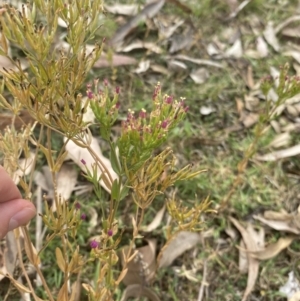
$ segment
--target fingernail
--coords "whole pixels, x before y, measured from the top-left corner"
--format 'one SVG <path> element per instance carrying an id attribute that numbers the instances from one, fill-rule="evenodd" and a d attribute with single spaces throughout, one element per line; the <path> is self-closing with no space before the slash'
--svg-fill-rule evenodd
<path id="1" fill-rule="evenodd" d="M 35 212 L 33 209 L 29 208 L 25 208 L 19 212 L 12 217 L 9 222 L 8 231 L 10 231 L 20 226 L 25 224 L 28 220 L 34 216 Z"/>

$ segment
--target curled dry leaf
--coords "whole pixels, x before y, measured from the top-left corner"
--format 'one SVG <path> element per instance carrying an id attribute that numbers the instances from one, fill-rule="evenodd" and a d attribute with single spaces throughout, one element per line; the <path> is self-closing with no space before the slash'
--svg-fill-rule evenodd
<path id="1" fill-rule="evenodd" d="M 257 235 L 254 235 L 255 233 L 254 229 L 249 225 L 247 230 L 235 219 L 231 217 L 229 217 L 230 220 L 239 231 L 241 234 L 246 247 L 247 252 L 248 251 L 258 251 L 259 249 L 258 245 L 257 244 L 255 236 L 257 237 Z M 243 296 L 242 301 L 246 300 L 253 289 L 258 275 L 259 265 L 259 261 L 256 259 L 252 257 L 247 253 L 248 255 L 248 271 L 247 286 Z M 260 239 L 257 240 L 261 240 L 262 234 L 259 235 Z"/>
<path id="2" fill-rule="evenodd" d="M 131 252 L 130 256 L 136 252 L 136 254 L 130 262 L 126 262 L 126 258 L 124 258 L 124 254 L 126 257 L 128 252 L 129 247 L 124 247 L 121 254 L 121 260 L 122 266 L 128 269 L 127 273 L 122 281 L 126 285 L 130 285 L 134 284 L 145 285 L 149 283 L 153 278 L 155 274 L 156 268 L 156 262 L 155 258 L 156 248 L 156 239 L 149 239 L 146 246 L 141 247 Z"/>
<path id="3" fill-rule="evenodd" d="M 261 260 L 267 260 L 272 258 L 279 254 L 280 252 L 289 246 L 294 239 L 296 237 L 290 236 L 289 237 L 281 238 L 275 243 L 270 244 L 263 250 L 258 251 L 250 252 L 250 255 L 255 258 Z"/>
<path id="4" fill-rule="evenodd" d="M 157 259 L 159 268 L 166 267 L 170 266 L 175 259 L 181 255 L 186 251 L 196 246 L 201 240 L 201 236 L 197 233 L 185 231 L 181 231 L 171 238 L 171 240 L 167 242 L 160 252 Z"/>

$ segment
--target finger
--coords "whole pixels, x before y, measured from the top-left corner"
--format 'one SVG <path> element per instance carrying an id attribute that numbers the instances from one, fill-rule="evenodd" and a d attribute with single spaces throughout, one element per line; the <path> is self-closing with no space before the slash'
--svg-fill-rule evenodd
<path id="1" fill-rule="evenodd" d="M 36 210 L 33 204 L 29 201 L 20 199 L 15 199 L 17 200 L 13 200 L 6 202 L 0 203 L 0 221 L 1 225 L 0 230 L 0 239 L 6 235 L 8 231 L 12 230 L 29 222 L 29 220 L 35 216 Z"/>
<path id="2" fill-rule="evenodd" d="M 4 202 L 16 199 L 20 199 L 21 197 L 21 195 L 18 189 L 7 173 L 1 165 L 0 167 L 0 202 Z"/>

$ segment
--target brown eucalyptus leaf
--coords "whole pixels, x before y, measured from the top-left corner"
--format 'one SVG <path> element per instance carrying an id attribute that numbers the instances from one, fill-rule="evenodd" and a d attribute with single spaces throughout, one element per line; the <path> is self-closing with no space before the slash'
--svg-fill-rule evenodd
<path id="1" fill-rule="evenodd" d="M 264 37 L 270 46 L 277 52 L 279 52 L 280 48 L 279 42 L 276 36 L 276 33 L 273 26 L 273 24 L 270 20 L 267 25 L 263 33 Z"/>
<path id="2" fill-rule="evenodd" d="M 165 0 L 158 0 L 147 5 L 134 17 L 121 27 L 118 29 L 114 36 L 110 41 L 112 45 L 116 45 L 122 42 L 126 36 L 142 22 L 146 20 L 148 18 L 153 18 L 160 10 L 164 5 L 165 4 Z"/>
<path id="3" fill-rule="evenodd" d="M 267 147 L 269 148 L 271 147 L 278 148 L 283 147 L 288 145 L 291 139 L 291 137 L 290 133 L 286 132 L 278 134 L 272 141 L 271 141 Z"/>
<path id="4" fill-rule="evenodd" d="M 139 40 L 135 40 L 137 41 L 134 41 L 130 44 L 120 48 L 118 48 L 118 51 L 127 52 L 129 52 L 136 49 L 146 49 L 151 51 L 151 52 L 159 54 L 163 52 L 162 48 L 157 45 L 156 43 L 150 42 L 146 42 Z"/>
<path id="5" fill-rule="evenodd" d="M 116 14 L 131 16 L 133 16 L 137 14 L 139 9 L 139 5 L 137 4 L 124 4 L 118 3 L 116 4 L 111 5 L 105 4 L 104 6 L 105 10 L 109 12 L 109 13 Z"/>
<path id="6" fill-rule="evenodd" d="M 174 58 L 178 60 L 185 60 L 191 62 L 192 62 L 199 65 L 204 65 L 219 68 L 223 68 L 225 67 L 221 64 L 217 62 L 210 60 L 200 59 L 192 58 L 188 56 L 179 54 L 173 57 Z"/>
<path id="7" fill-rule="evenodd" d="M 261 155 L 256 155 L 255 158 L 256 159 L 260 161 L 276 161 L 279 159 L 291 157 L 295 156 L 300 154 L 300 144 L 299 144 L 292 147 L 286 149 L 268 153 L 269 154 Z"/>
<path id="8" fill-rule="evenodd" d="M 279 211 L 276 215 L 274 212 L 267 211 L 269 212 L 265 212 L 264 216 L 258 215 L 254 215 L 253 218 L 260 221 L 261 222 L 278 231 L 282 231 L 289 232 L 295 234 L 300 234 L 300 229 L 298 226 L 298 222 L 296 221 L 300 219 L 300 218 L 299 214 L 295 215 L 284 213 L 280 213 Z"/>
<path id="9" fill-rule="evenodd" d="M 246 248 L 245 244 L 242 239 L 240 242 L 239 255 L 239 271 L 243 274 L 247 273 L 248 271 L 249 264 L 248 259 L 247 252 L 246 254 L 245 248 Z"/>
<path id="10" fill-rule="evenodd" d="M 295 238 L 296 237 L 290 236 L 289 237 L 281 238 L 275 243 L 271 244 L 270 244 L 263 250 L 252 252 L 250 252 L 250 255 L 255 258 L 261 260 L 265 260 L 270 259 L 274 257 L 280 253 L 283 250 L 288 247 Z"/>
<path id="11" fill-rule="evenodd" d="M 248 271 L 247 286 L 244 293 L 242 300 L 242 301 L 246 301 L 249 295 L 252 291 L 255 285 L 258 274 L 259 268 L 259 261 L 248 254 Z M 235 219 L 231 217 L 229 217 L 230 220 L 239 231 L 241 234 L 244 242 L 246 246 L 246 250 L 249 251 L 257 251 L 258 249 L 257 243 L 256 243 L 254 238 L 253 237 L 253 232 L 249 233 L 249 229 L 247 230 Z"/>
<path id="12" fill-rule="evenodd" d="M 146 226 L 143 230 L 146 232 L 151 232 L 156 229 L 157 229 L 159 225 L 160 225 L 163 218 L 165 212 L 166 206 L 164 205 L 157 213 L 156 215 L 150 224 Z"/>
<path id="13" fill-rule="evenodd" d="M 146 287 L 139 284 L 133 284 L 128 286 L 127 286 L 122 295 L 121 301 L 126 301 L 130 298 L 138 298 L 145 297 L 149 300 L 154 301 L 161 301 L 161 300 L 157 295 L 154 290 L 151 289 Z"/>
<path id="14" fill-rule="evenodd" d="M 74 167 L 73 164 L 64 163 L 57 174 L 57 193 L 60 197 L 60 200 L 63 202 L 69 200 L 77 182 L 77 171 Z M 52 206 L 52 210 L 56 212 L 56 208 L 55 201 Z"/>
<path id="15" fill-rule="evenodd" d="M 21 110 L 17 116 L 15 116 L 9 113 L 3 112 L 0 113 L 0 130 L 2 130 L 6 128 L 8 126 L 14 125 L 15 129 L 19 130 L 20 128 L 29 124 L 33 124 L 35 120 L 31 116 L 26 110 Z"/>
<path id="16" fill-rule="evenodd" d="M 127 273 L 122 280 L 125 285 L 138 284 L 144 285 L 149 283 L 153 278 L 155 274 L 156 270 L 156 262 L 155 258 L 156 248 L 156 239 L 149 239 L 146 246 L 141 247 L 131 251 L 131 255 L 135 252 L 137 253 L 130 262 L 126 262 L 124 255 L 126 256 L 130 247 L 123 248 L 121 255 L 121 260 L 122 266 L 128 268 Z"/>
<path id="17" fill-rule="evenodd" d="M 190 73 L 190 76 L 196 84 L 202 84 L 206 82 L 209 78 L 210 75 L 207 69 L 205 68 L 200 68 L 195 70 Z"/>
<path id="18" fill-rule="evenodd" d="M 179 35 L 175 35 L 170 39 L 171 43 L 171 45 L 169 51 L 171 54 L 183 49 L 188 49 L 191 47 L 193 39 L 193 35 L 194 31 L 190 28 L 187 32 L 183 32 L 185 33 Z"/>
<path id="19" fill-rule="evenodd" d="M 102 54 L 100 58 L 97 60 L 93 66 L 93 67 L 97 68 L 114 67 L 129 65 L 135 65 L 137 62 L 137 60 L 132 57 L 124 55 L 114 54 L 113 54 L 109 59 L 107 55 L 103 54 Z"/>
<path id="20" fill-rule="evenodd" d="M 160 252 L 157 259 L 159 268 L 166 267 L 170 266 L 175 259 L 181 255 L 186 251 L 196 246 L 201 240 L 201 236 L 197 233 L 185 231 L 180 231 L 182 232 L 177 233 L 171 240 L 167 242 Z"/>

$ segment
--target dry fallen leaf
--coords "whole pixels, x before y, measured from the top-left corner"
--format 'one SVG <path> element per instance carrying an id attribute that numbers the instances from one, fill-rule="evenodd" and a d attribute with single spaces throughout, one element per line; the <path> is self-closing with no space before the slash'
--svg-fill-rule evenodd
<path id="1" fill-rule="evenodd" d="M 150 67 L 150 60 L 144 60 L 140 61 L 140 62 L 138 66 L 134 71 L 136 74 L 137 72 L 137 74 L 146 72 Z"/>
<path id="2" fill-rule="evenodd" d="M 193 39 L 193 35 L 194 31 L 190 28 L 187 32 L 184 33 L 179 35 L 175 35 L 170 39 L 171 43 L 171 45 L 169 51 L 170 53 L 174 53 L 180 50 L 185 49 L 189 49 L 192 43 Z"/>
<path id="3" fill-rule="evenodd" d="M 146 300 L 155 301 L 161 301 L 160 299 L 155 292 L 155 291 L 150 288 L 144 286 L 139 284 L 134 284 L 127 286 L 122 295 L 121 301 L 126 301 L 130 298 L 136 298 L 141 299 L 141 297 L 145 297 L 148 299 Z"/>
<path id="4" fill-rule="evenodd" d="M 268 22 L 268 23 L 263 33 L 264 37 L 270 46 L 277 52 L 281 51 L 280 50 L 280 48 L 278 40 L 276 36 L 276 33 L 274 29 L 273 24 L 272 22 Z"/>
<path id="5" fill-rule="evenodd" d="M 290 133 L 286 132 L 284 133 L 278 134 L 269 144 L 267 147 L 269 148 L 271 147 L 278 148 L 283 147 L 288 145 L 291 139 L 291 137 Z"/>
<path id="6" fill-rule="evenodd" d="M 159 54 L 163 52 L 162 48 L 161 48 L 155 43 L 149 42 L 145 42 L 140 40 L 136 40 L 130 44 L 123 47 L 118 48 L 118 51 L 121 52 L 129 52 L 136 49 L 146 49 L 151 51 L 151 52 Z"/>
<path id="7" fill-rule="evenodd" d="M 264 155 L 256 155 L 255 158 L 256 159 L 260 161 L 276 161 L 279 159 L 286 158 L 298 155 L 300 154 L 300 144 L 299 144 L 292 147 L 282 150 L 274 152 L 269 153 Z"/>
<path id="8" fill-rule="evenodd" d="M 205 68 L 200 68 L 195 70 L 190 73 L 190 76 L 196 84 L 201 84 L 205 83 L 208 79 L 210 75 L 209 74 L 208 70 Z"/>
<path id="9" fill-rule="evenodd" d="M 298 280 L 295 276 L 293 271 L 291 271 L 288 275 L 288 280 L 285 284 L 284 286 L 281 286 L 279 291 L 287 296 L 288 300 L 291 301 L 297 301 L 300 299 L 293 299 L 295 300 L 291 299 L 297 294 L 299 295 L 300 289 L 300 284 Z"/>
<path id="10" fill-rule="evenodd" d="M 164 5 L 165 4 L 165 0 L 158 0 L 147 5 L 134 17 L 130 20 L 124 25 L 118 29 L 114 36 L 111 40 L 111 44 L 115 46 L 123 42 L 124 38 L 135 28 L 142 22 L 146 20 L 148 18 L 153 18 L 160 10 Z"/>
<path id="11" fill-rule="evenodd" d="M 109 5 L 105 4 L 104 7 L 107 12 L 114 14 L 119 14 L 123 15 L 132 16 L 136 15 L 138 13 L 139 5 L 135 4 L 123 4 L 119 3 L 117 4 Z"/>
<path id="12" fill-rule="evenodd" d="M 299 213 L 295 214 L 296 215 L 290 214 L 288 214 L 284 212 L 276 212 L 268 211 L 266 212 L 265 212 L 264 216 L 258 215 L 254 215 L 253 218 L 260 221 L 261 222 L 278 231 L 290 232 L 291 233 L 296 234 L 300 234 L 300 229 L 299 225 L 300 217 Z"/>
<path id="13" fill-rule="evenodd" d="M 181 255 L 186 251 L 196 246 L 196 244 L 200 242 L 201 238 L 199 234 L 197 233 L 185 231 L 180 231 L 182 232 L 177 233 L 162 249 L 159 254 L 157 259 L 159 268 L 166 267 L 170 266 L 175 259 Z"/>
<path id="14" fill-rule="evenodd" d="M 259 248 L 253 234 L 256 232 L 251 227 L 249 224 L 247 231 L 235 218 L 229 217 L 230 220 L 239 231 L 241 234 L 244 242 L 246 246 L 246 250 L 249 251 L 257 251 L 260 249 Z M 247 286 L 243 296 L 242 301 L 246 300 L 253 289 L 258 275 L 259 265 L 259 261 L 248 254 L 248 271 Z"/>
<path id="15" fill-rule="evenodd" d="M 242 57 L 243 53 L 242 43 L 240 39 L 237 39 L 233 45 L 228 49 L 227 48 L 226 55 L 227 57 L 240 58 Z"/>
<path id="16" fill-rule="evenodd" d="M 185 55 L 177 55 L 173 58 L 180 60 L 184 60 L 195 63 L 195 64 L 204 65 L 210 66 L 218 68 L 224 68 L 224 66 L 222 64 L 211 60 L 199 59 L 192 58 Z"/>
<path id="17" fill-rule="evenodd" d="M 124 55 L 113 54 L 112 56 L 108 58 L 108 56 L 102 53 L 101 57 L 97 60 L 93 66 L 93 67 L 97 68 L 114 67 L 129 65 L 134 65 L 138 62 L 132 57 L 131 57 Z"/>
<path id="18" fill-rule="evenodd" d="M 68 152 L 68 157 L 74 161 L 85 173 L 87 168 L 91 171 L 92 171 L 92 167 L 95 162 L 94 158 L 92 156 L 88 150 L 79 146 L 73 142 L 69 140 L 65 147 Z M 113 180 L 117 179 L 118 177 L 117 175 L 112 168 L 111 163 L 106 157 L 104 157 L 102 153 L 99 145 L 96 138 L 92 137 L 92 138 L 90 146 L 93 150 L 95 154 L 99 157 L 104 165 L 105 165 Z M 101 186 L 110 193 L 110 190 L 108 186 L 104 183 L 102 179 L 100 181 Z M 102 172 L 99 167 L 98 165 L 97 167 L 97 174 L 99 178 L 101 174 L 102 174 Z M 81 162 L 82 158 L 84 160 L 86 164 L 85 165 Z M 64 141 L 66 141 L 66 138 L 64 138 Z"/>
<path id="19" fill-rule="evenodd" d="M 296 237 L 288 236 L 290 237 L 281 238 L 275 243 L 270 244 L 263 250 L 253 252 L 249 252 L 251 256 L 257 259 L 262 260 L 267 260 L 272 258 L 279 254 L 281 251 L 288 247 L 295 238 Z"/>
<path id="20" fill-rule="evenodd" d="M 143 231 L 148 232 L 152 232 L 154 230 L 158 228 L 158 227 L 161 223 L 165 212 L 166 207 L 165 205 L 157 212 L 156 216 L 153 219 L 151 223 L 144 228 L 143 227 Z"/>
<path id="21" fill-rule="evenodd" d="M 121 251 L 121 262 L 123 267 L 127 267 L 128 271 L 122 281 L 126 286 L 134 284 L 147 285 L 153 278 L 155 274 L 156 270 L 156 262 L 155 258 L 156 248 L 156 239 L 150 239 L 146 240 L 148 244 L 145 246 L 136 249 L 136 254 L 132 260 L 128 263 L 125 262 L 124 254 L 127 255 L 128 247 L 124 247 Z M 133 255 L 133 250 L 130 255 Z"/>

